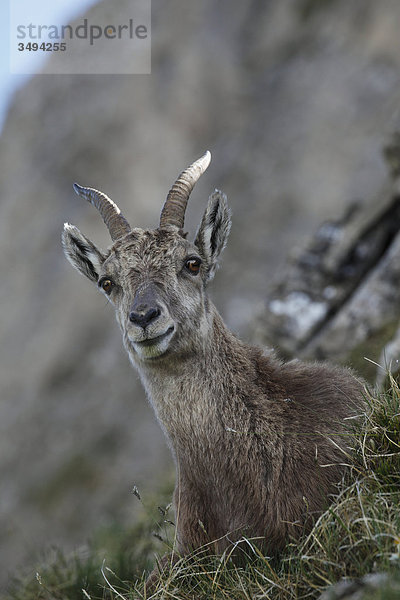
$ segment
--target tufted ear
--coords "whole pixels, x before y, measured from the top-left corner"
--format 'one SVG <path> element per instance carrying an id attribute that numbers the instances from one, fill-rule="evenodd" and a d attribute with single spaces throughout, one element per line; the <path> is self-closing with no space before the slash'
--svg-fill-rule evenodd
<path id="1" fill-rule="evenodd" d="M 225 247 L 231 226 L 231 214 L 227 202 L 226 194 L 216 189 L 209 199 L 208 204 L 194 242 L 206 264 L 207 272 L 207 277 L 206 281 L 210 281 L 214 276 L 217 267 L 219 255 Z"/>
<path id="2" fill-rule="evenodd" d="M 100 269 L 105 257 L 90 240 L 83 235 L 77 228 L 67 223 L 65 223 L 62 235 L 62 242 L 64 253 L 69 262 L 80 272 L 92 281 L 97 282 Z"/>

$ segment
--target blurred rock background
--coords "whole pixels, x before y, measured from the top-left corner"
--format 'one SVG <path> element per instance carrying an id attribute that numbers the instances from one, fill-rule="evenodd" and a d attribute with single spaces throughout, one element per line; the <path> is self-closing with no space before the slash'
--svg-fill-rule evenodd
<path id="1" fill-rule="evenodd" d="M 209 193 L 217 186 L 228 194 L 234 220 L 230 243 L 210 292 L 231 329 L 248 337 L 251 323 L 282 268 L 289 250 L 303 242 L 322 221 L 337 218 L 355 198 L 363 204 L 377 197 L 388 176 L 381 149 L 397 121 L 400 93 L 400 4 L 395 0 L 297 0 L 190 2 L 152 0 L 152 75 L 68 76 L 36 75 L 14 95 L 0 140 L 0 268 L 1 276 L 0 525 L 1 585 L 18 565 L 34 564 L 35 558 L 52 543 L 67 549 L 83 544 L 96 528 L 115 522 L 127 523 L 135 518 L 135 501 L 130 491 L 135 483 L 143 492 L 155 489 L 171 467 L 169 454 L 137 378 L 125 355 L 111 308 L 100 294 L 69 267 L 61 252 L 60 235 L 64 221 L 70 221 L 103 247 L 110 243 L 99 215 L 72 192 L 73 180 L 105 190 L 121 207 L 133 226 L 155 227 L 165 195 L 179 171 L 209 148 L 214 158 L 210 168 L 197 185 L 188 210 L 187 227 L 193 234 Z M 90 9 L 90 18 L 111 7 L 107 0 Z M 116 19 L 129 0 L 113 0 Z"/>

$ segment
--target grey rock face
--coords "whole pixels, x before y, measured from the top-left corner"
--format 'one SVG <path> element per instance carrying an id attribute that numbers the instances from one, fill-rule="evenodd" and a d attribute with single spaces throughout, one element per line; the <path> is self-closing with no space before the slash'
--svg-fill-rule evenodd
<path id="1" fill-rule="evenodd" d="M 270 291 L 264 309 L 255 323 L 256 334 L 261 341 L 276 345 L 287 355 L 347 362 L 353 351 L 365 344 L 363 357 L 379 360 L 378 383 L 383 383 L 387 367 L 397 371 L 400 355 L 399 335 L 397 331 L 400 314 L 400 199 L 398 178 L 396 174 L 393 182 L 389 181 L 377 196 L 365 203 L 353 205 L 341 219 L 324 223 L 302 248 L 290 257 L 286 271 L 274 289 Z M 398 135 L 394 133 L 391 144 L 386 146 L 386 156 L 390 147 L 390 158 L 394 163 L 399 154 Z M 379 353 L 368 345 L 371 337 L 381 334 Z M 388 330 L 395 337 L 387 344 Z"/>
<path id="2" fill-rule="evenodd" d="M 387 597 L 394 598 L 400 593 L 400 585 L 396 580 L 392 579 L 385 573 L 371 573 L 357 580 L 342 580 L 330 587 L 320 596 L 320 600 L 358 600 Z"/>
<path id="3" fill-rule="evenodd" d="M 256 3 L 206 1 L 191 4 L 153 0 L 153 64 L 151 76 L 35 76 L 15 94 L 0 141 L 0 299 L 2 307 L 0 357 L 1 396 L 0 411 L 0 524 L 1 580 L 15 566 L 33 558 L 45 545 L 55 543 L 66 548 L 83 543 L 96 527 L 113 520 L 127 522 L 134 518 L 134 505 L 129 491 L 134 483 L 145 489 L 156 487 L 169 456 L 136 376 L 128 364 L 111 311 L 97 291 L 81 281 L 62 257 L 60 234 L 64 220 L 74 223 L 101 245 L 110 243 L 96 212 L 74 195 L 71 185 L 75 181 L 102 189 L 117 201 L 133 226 L 155 227 L 166 192 L 180 170 L 209 147 L 214 161 L 196 188 L 189 209 L 187 227 L 192 233 L 213 187 L 223 188 L 233 209 L 234 228 L 212 293 L 232 329 L 245 332 L 259 303 L 284 264 L 287 251 L 322 221 L 335 219 L 353 197 L 369 198 L 380 189 L 387 175 L 379 151 L 397 101 L 400 67 L 398 44 L 399 3 L 394 0 L 322 3 L 313 11 L 305 0 Z M 334 290 L 324 286 L 326 297 L 306 299 L 306 290 L 274 308 L 279 317 L 300 304 L 308 311 L 296 334 L 301 339 L 310 321 L 317 328 Z M 109 9 L 108 1 L 91 8 L 90 18 Z M 116 20 L 128 0 L 112 2 Z M 323 231 L 321 243 L 328 243 L 335 231 Z"/>

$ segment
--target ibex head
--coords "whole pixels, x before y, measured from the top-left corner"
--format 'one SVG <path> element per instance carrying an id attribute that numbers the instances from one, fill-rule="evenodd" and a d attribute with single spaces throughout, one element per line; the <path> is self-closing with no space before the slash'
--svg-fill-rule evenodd
<path id="1" fill-rule="evenodd" d="M 75 191 L 98 209 L 110 233 L 114 245 L 106 252 L 102 252 L 74 226 L 65 223 L 62 240 L 65 254 L 72 265 L 96 284 L 115 307 L 118 322 L 123 333 L 125 345 L 132 359 L 149 363 L 179 354 L 183 355 L 195 348 L 210 326 L 209 307 L 204 288 L 214 275 L 219 255 L 225 246 L 231 225 L 230 214 L 225 195 L 216 190 L 210 197 L 194 242 L 190 243 L 183 232 L 185 211 L 189 196 L 196 182 L 208 166 L 212 156 L 207 153 L 181 173 L 169 192 L 161 214 L 159 228 L 152 230 L 132 229 L 116 205 L 104 194 L 94 189 L 74 185 Z"/>

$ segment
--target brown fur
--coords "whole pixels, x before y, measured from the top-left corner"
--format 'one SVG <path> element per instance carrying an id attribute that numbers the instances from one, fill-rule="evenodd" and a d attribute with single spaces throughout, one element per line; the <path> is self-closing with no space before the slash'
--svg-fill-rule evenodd
<path id="1" fill-rule="evenodd" d="M 330 366 L 295 362 L 284 364 L 240 342 L 226 328 L 215 312 L 211 338 L 203 355 L 198 354 L 188 361 L 181 375 L 167 393 L 153 393 L 153 402 L 171 445 L 177 467 L 177 482 L 174 499 L 177 512 L 179 551 L 184 553 L 215 540 L 213 548 L 218 553 L 242 536 L 264 538 L 266 549 L 273 553 L 281 549 L 290 536 L 297 537 L 302 533 L 305 522 L 324 508 L 329 494 L 335 491 L 335 485 L 341 478 L 346 457 L 342 450 L 348 445 L 348 434 L 344 419 L 354 414 L 357 407 L 362 401 L 361 386 L 348 371 Z M 163 389 L 163 375 L 148 373 L 144 375 L 150 388 Z"/>
<path id="2" fill-rule="evenodd" d="M 74 227 L 66 225 L 63 238 L 64 250 L 70 262 L 90 279 L 101 284 L 105 277 L 112 280 L 114 286 L 107 297 L 115 307 L 125 346 L 132 362 L 138 369 L 152 405 L 168 440 L 176 465 L 177 478 L 174 499 L 176 513 L 178 552 L 186 553 L 205 544 L 218 553 L 243 536 L 260 538 L 268 552 L 278 552 L 290 537 L 298 537 L 325 505 L 343 474 L 343 464 L 348 460 L 344 452 L 348 444 L 346 418 L 354 415 L 363 404 L 362 386 L 348 370 L 321 364 L 307 364 L 296 361 L 283 363 L 242 342 L 229 332 L 206 294 L 205 287 L 214 274 L 218 257 L 225 244 L 231 223 L 225 197 L 216 193 L 210 199 L 194 244 L 188 242 L 176 226 L 147 232 L 136 228 L 116 242 L 105 255 Z M 156 317 L 144 328 L 131 321 L 132 308 L 144 312 L 157 307 Z M 194 256 L 202 260 L 198 276 L 187 269 L 187 261 Z"/>

